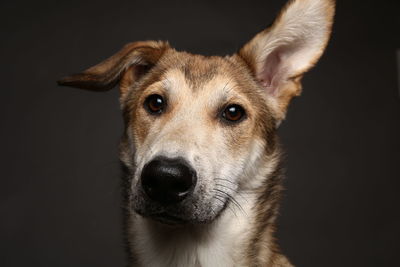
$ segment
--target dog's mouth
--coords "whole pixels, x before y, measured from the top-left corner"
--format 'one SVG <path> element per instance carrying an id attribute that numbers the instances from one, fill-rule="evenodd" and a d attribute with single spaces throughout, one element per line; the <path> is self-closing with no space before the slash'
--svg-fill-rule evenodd
<path id="1" fill-rule="evenodd" d="M 188 214 L 183 211 L 177 213 L 177 212 L 170 210 L 169 211 L 164 209 L 158 210 L 151 210 L 153 211 L 138 209 L 134 209 L 136 213 L 146 218 L 163 224 L 170 225 L 176 225 L 174 226 L 189 224 L 206 224 L 210 223 L 219 217 L 225 210 L 230 203 L 230 199 L 225 199 L 224 204 L 217 213 L 210 211 L 204 213 L 202 217 L 194 217 L 192 213 Z"/>
<path id="2" fill-rule="evenodd" d="M 161 223 L 171 225 L 184 224 L 188 223 L 188 221 L 184 219 L 174 215 L 164 212 L 161 213 L 153 214 L 149 216 L 150 218 Z"/>
<path id="3" fill-rule="evenodd" d="M 165 212 L 160 212 L 148 214 L 140 211 L 136 210 L 136 213 L 148 219 L 153 220 L 160 223 L 170 225 L 180 225 L 189 223 L 189 221 L 188 220 L 178 216 Z"/>
<path id="4" fill-rule="evenodd" d="M 163 224 L 179 226 L 180 225 L 190 225 L 207 224 L 211 223 L 220 216 L 222 215 L 231 201 L 229 197 L 221 196 L 219 197 L 215 196 L 208 199 L 202 199 L 197 195 L 193 195 L 190 197 L 177 204 L 171 205 L 163 205 L 148 198 L 140 189 L 139 192 L 131 195 L 130 206 L 131 210 L 146 219 Z"/>

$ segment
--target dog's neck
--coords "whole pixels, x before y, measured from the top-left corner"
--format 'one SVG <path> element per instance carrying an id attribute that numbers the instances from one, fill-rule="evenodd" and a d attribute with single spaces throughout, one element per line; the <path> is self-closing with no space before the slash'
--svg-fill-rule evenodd
<path id="1" fill-rule="evenodd" d="M 234 205 L 230 205 L 217 221 L 206 225 L 185 226 L 175 227 L 162 225 L 136 215 L 133 223 L 135 255 L 143 266 L 206 266 L 238 266 L 237 262 L 243 257 L 237 257 L 243 254 L 243 248 L 248 246 L 252 223 L 250 218 L 254 218 L 253 209 L 255 202 L 253 198 L 239 200 L 243 210 L 240 209 Z"/>
<path id="2" fill-rule="evenodd" d="M 172 266 L 176 267 L 193 266 L 199 267 L 212 266 L 228 267 L 235 266 L 276 266 L 281 263 L 289 264 L 279 254 L 273 238 L 274 227 L 281 187 L 281 176 L 277 165 L 267 179 L 254 190 L 248 190 L 243 192 L 236 198 L 237 204 L 231 202 L 219 218 L 210 224 L 184 226 L 176 227 L 163 225 L 132 213 L 129 224 L 131 238 L 134 242 L 132 246 L 133 254 L 137 262 L 134 266 L 142 266 L 159 267 Z"/>

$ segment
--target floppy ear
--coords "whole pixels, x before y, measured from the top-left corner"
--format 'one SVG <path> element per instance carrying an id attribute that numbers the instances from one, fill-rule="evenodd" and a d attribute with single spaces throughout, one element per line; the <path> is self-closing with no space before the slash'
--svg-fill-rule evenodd
<path id="1" fill-rule="evenodd" d="M 238 54 L 247 64 L 274 104 L 274 109 L 279 120 L 283 119 L 288 105 L 293 96 L 299 95 L 301 91 L 301 86 L 300 81 L 303 74 L 307 71 L 315 64 L 322 54 L 327 44 L 330 34 L 333 20 L 335 4 L 334 0 L 291 0 L 281 12 L 270 28 L 268 28 L 258 34 L 250 41 L 241 48 Z"/>
<path id="2" fill-rule="evenodd" d="M 125 94 L 132 82 L 133 82 L 139 78 L 157 62 L 169 47 L 168 43 L 160 41 L 144 41 L 142 42 L 135 42 L 127 44 L 118 52 L 114 55 L 100 63 L 82 72 L 65 77 L 58 81 L 58 85 L 67 86 L 96 91 L 104 91 L 112 89 L 116 84 L 120 82 L 121 97 Z"/>

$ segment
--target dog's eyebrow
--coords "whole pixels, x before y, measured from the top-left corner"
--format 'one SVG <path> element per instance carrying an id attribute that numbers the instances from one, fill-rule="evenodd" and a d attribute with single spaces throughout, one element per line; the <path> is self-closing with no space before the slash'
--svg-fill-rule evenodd
<path id="1" fill-rule="evenodd" d="M 148 86 L 147 85 L 146 89 L 153 88 L 149 90 L 154 90 L 154 88 L 159 88 L 157 89 L 163 88 L 161 89 L 167 93 L 170 92 L 170 91 L 173 86 L 173 82 L 169 79 L 166 77 L 162 77 L 161 79 L 152 83 Z"/>
<path id="2" fill-rule="evenodd" d="M 224 105 L 231 101 L 237 102 L 241 102 L 242 101 L 237 101 L 241 98 L 240 96 L 234 89 L 237 85 L 234 83 L 232 78 L 222 83 L 216 88 L 213 98 L 212 102 L 219 106 Z"/>
<path id="3" fill-rule="evenodd" d="M 222 90 L 225 94 L 227 94 L 232 91 L 233 87 L 231 86 L 228 87 L 229 83 L 231 83 L 232 79 L 231 79 L 227 81 L 224 86 Z"/>
<path id="4" fill-rule="evenodd" d="M 230 79 L 226 81 L 226 82 L 222 88 L 222 90 L 221 90 L 223 94 L 227 96 L 231 94 L 231 92 L 234 92 L 233 89 L 238 86 L 235 83 L 233 78 L 230 78 Z"/>
<path id="5" fill-rule="evenodd" d="M 230 81 L 227 81 L 224 86 L 223 86 L 221 90 L 218 89 L 218 96 L 216 98 L 217 101 L 220 102 L 226 102 L 228 101 L 230 97 L 230 93 L 232 90 L 233 89 L 229 86 L 228 86 Z"/>
<path id="6" fill-rule="evenodd" d="M 164 89 L 168 92 L 170 89 L 172 85 L 172 82 L 167 78 L 165 78 L 161 80 L 161 82 L 163 89 Z"/>

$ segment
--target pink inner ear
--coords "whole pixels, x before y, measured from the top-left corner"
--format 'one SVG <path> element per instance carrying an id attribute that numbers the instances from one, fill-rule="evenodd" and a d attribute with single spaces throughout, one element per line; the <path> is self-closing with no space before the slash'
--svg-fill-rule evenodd
<path id="1" fill-rule="evenodd" d="M 279 86 L 282 81 L 283 75 L 285 71 L 285 67 L 283 65 L 282 61 L 282 57 L 283 49 L 277 49 L 270 53 L 266 58 L 262 66 L 262 70 L 258 73 L 257 77 L 258 79 L 266 90 L 268 94 L 275 95 Z"/>

